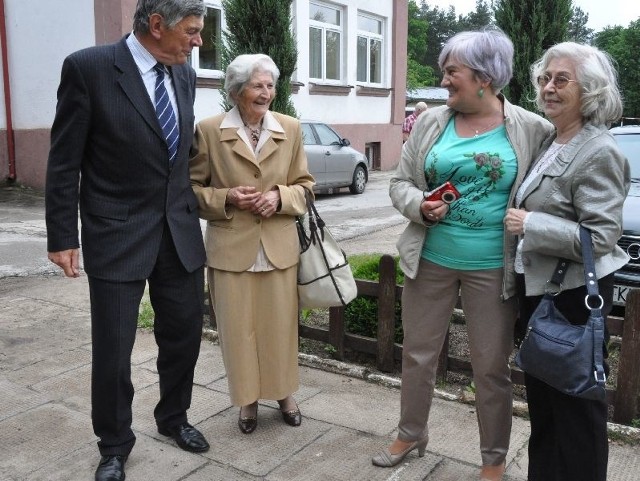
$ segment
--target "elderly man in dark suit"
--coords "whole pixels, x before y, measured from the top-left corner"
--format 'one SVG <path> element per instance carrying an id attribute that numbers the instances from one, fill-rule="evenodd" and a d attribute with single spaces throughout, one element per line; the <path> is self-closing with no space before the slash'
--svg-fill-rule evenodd
<path id="1" fill-rule="evenodd" d="M 185 62 L 193 47 L 200 46 L 205 8 L 202 0 L 138 0 L 132 33 L 115 44 L 90 48 L 68 55 L 63 64 L 55 119 L 52 127 L 46 186 L 46 214 L 49 258 L 70 277 L 79 277 L 78 205 L 80 213 L 83 256 L 90 289 L 92 325 L 92 422 L 102 456 L 94 478 L 100 481 L 125 480 L 124 464 L 136 440 L 131 428 L 133 392 L 130 363 L 136 331 L 138 310 L 147 282 L 155 317 L 154 333 L 159 349 L 157 364 L 160 382 L 160 399 L 153 413 L 160 433 L 173 438 L 181 448 L 195 453 L 210 449 L 202 434 L 188 423 L 186 414 L 191 402 L 194 371 L 200 348 L 202 321 L 204 249 L 198 214 L 198 202 L 189 183 L 188 158 L 194 127 L 195 72 Z"/>

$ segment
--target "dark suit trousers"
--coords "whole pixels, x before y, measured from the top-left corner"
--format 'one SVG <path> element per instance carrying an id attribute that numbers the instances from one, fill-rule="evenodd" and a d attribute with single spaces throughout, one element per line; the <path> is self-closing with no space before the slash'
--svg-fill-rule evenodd
<path id="1" fill-rule="evenodd" d="M 125 282 L 109 281 L 89 276 L 92 323 L 92 417 L 94 432 L 100 438 L 98 445 L 102 455 L 129 454 L 135 442 L 135 436 L 131 428 L 134 389 L 131 380 L 131 354 L 135 339 L 139 306 L 147 280 Z M 191 273 L 185 270 L 178 258 L 168 227 L 166 226 L 155 266 L 148 280 L 150 299 L 155 313 L 154 332 L 158 348 L 157 368 L 159 375 L 160 399 L 154 411 L 156 422 L 159 427 L 167 427 L 186 422 L 191 400 L 194 371 L 199 352 L 201 339 L 204 286 L 203 267 Z"/>
<path id="2" fill-rule="evenodd" d="M 529 456 L 528 481 L 606 481 L 608 457 L 607 422 L 608 414 L 608 407 L 605 401 L 588 400 L 564 394 L 545 383 L 531 376 L 524 374 L 531 425 L 531 433 L 528 452 Z M 585 306 L 586 288 L 581 287 L 564 291 L 555 297 L 555 304 L 571 324 L 586 324 L 589 313 Z M 605 319 L 612 309 L 613 288 L 613 273 L 599 280 L 599 290 L 604 302 L 602 313 Z M 520 295 L 520 315 L 528 320 L 541 300 L 541 296 L 527 297 Z M 523 278 L 518 275 L 518 292 L 524 293 Z"/>

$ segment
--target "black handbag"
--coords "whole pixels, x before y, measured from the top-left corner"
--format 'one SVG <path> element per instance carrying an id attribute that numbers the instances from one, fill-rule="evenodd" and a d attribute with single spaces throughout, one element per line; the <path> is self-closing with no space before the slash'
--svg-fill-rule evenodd
<path id="1" fill-rule="evenodd" d="M 554 293 L 547 291 L 532 315 L 529 321 L 526 333 L 515 359 L 517 365 L 528 374 L 569 395 L 592 400 L 604 400 L 606 396 L 605 384 L 606 380 L 603 359 L 604 321 L 601 311 L 603 304 L 603 299 L 599 294 L 594 262 L 591 235 L 589 230 L 580 225 L 580 234 L 587 292 L 585 303 L 590 312 L 588 320 L 585 325 L 573 325 L 559 312 L 554 304 Z M 570 261 L 561 259 L 550 282 L 560 287 Z"/>

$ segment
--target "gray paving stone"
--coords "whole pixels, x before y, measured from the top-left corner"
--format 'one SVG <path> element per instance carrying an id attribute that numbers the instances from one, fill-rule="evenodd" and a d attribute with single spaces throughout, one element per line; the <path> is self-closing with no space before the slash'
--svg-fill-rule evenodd
<path id="1" fill-rule="evenodd" d="M 23 412 L 44 404 L 50 401 L 49 397 L 10 380 L 5 378 L 0 377 L 0 421 L 10 418 Z M 3 432 L 1 421 L 0 423 L 0 432 Z"/>
<path id="2" fill-rule="evenodd" d="M 298 453 L 329 429 L 329 425 L 307 418 L 303 419 L 302 425 L 298 427 L 287 426 L 283 421 L 279 410 L 260 405 L 258 412 L 258 428 L 249 435 L 242 434 L 237 427 L 238 408 L 229 409 L 201 423 L 199 427 L 208 439 L 212 440 L 212 449 L 202 455 L 221 464 L 227 464 L 239 471 L 255 476 L 266 476 L 285 461 Z"/>
<path id="3" fill-rule="evenodd" d="M 88 416 L 68 408 L 54 404 L 47 404 L 22 413 L 0 422 L 0 454 L 0 479 L 15 479 L 27 481 L 31 479 L 31 473 L 55 464 L 59 464 L 60 459 L 89 445 L 95 443 L 96 439 L 92 431 L 90 420 Z"/>
<path id="4" fill-rule="evenodd" d="M 266 477 L 267 481 L 287 481 L 294 480 L 317 481 L 374 481 L 378 480 L 413 481 L 426 479 L 441 461 L 441 457 L 428 452 L 420 459 L 415 451 L 409 454 L 402 463 L 392 468 L 382 468 L 372 465 L 371 458 L 385 442 L 379 438 L 364 435 L 354 431 L 337 427 L 333 427 L 297 454 L 295 458 L 287 462 Z"/>
<path id="5" fill-rule="evenodd" d="M 335 375 L 339 379 L 339 383 L 327 386 L 311 400 L 304 404 L 305 414 L 315 419 L 329 423 L 376 435 L 388 435 L 397 426 L 399 410 L 399 391 L 380 386 L 356 379 Z"/>
<path id="6" fill-rule="evenodd" d="M 57 376 L 82 366 L 90 366 L 91 362 L 91 353 L 83 348 L 74 348 L 60 353 L 44 359 L 40 359 L 20 368 L 6 374 L 8 379 L 15 380 L 26 386 L 30 386 Z"/>

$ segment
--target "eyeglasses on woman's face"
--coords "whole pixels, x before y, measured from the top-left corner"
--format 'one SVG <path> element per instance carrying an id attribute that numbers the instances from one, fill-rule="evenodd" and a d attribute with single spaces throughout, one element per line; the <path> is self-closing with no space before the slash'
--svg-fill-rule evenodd
<path id="1" fill-rule="evenodd" d="M 563 75 L 557 75 L 553 77 L 547 74 L 537 76 L 537 82 L 540 88 L 545 88 L 549 83 L 553 82 L 554 87 L 559 90 L 564 88 L 571 82 L 577 82 L 576 80 L 570 79 Z"/>

